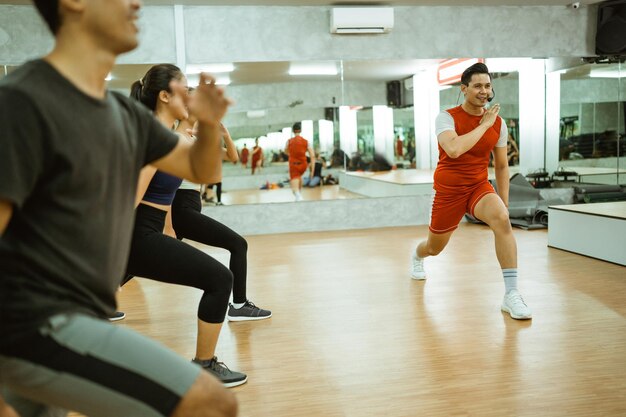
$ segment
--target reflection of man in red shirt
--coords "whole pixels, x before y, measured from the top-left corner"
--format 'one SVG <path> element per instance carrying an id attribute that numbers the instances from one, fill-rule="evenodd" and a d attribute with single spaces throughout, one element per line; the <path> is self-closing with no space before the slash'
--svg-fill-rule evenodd
<path id="1" fill-rule="evenodd" d="M 396 156 L 400 158 L 404 157 L 403 156 L 403 143 L 399 136 L 396 139 Z"/>
<path id="2" fill-rule="evenodd" d="M 435 192 L 428 238 L 419 244 L 413 255 L 412 278 L 423 279 L 427 276 L 424 269 L 424 258 L 438 255 L 446 246 L 453 232 L 467 212 L 487 224 L 493 231 L 495 238 L 495 251 L 502 270 L 505 287 L 505 293 L 501 308 L 515 319 L 531 319 L 531 313 L 517 289 L 517 247 L 510 223 L 508 210 L 509 174 L 507 151 L 508 130 L 504 121 L 498 114 L 500 110 L 499 103 L 487 109 L 487 105 L 493 98 L 492 80 L 486 65 L 478 63 L 466 68 L 461 79 L 461 91 L 465 96 L 464 104 L 440 113 L 436 120 L 436 131 L 439 147 L 439 159 L 434 176 L 434 186 Z M 488 181 L 488 166 L 491 152 L 494 156 L 497 193 Z"/>
<path id="3" fill-rule="evenodd" d="M 244 146 L 242 150 L 241 151 L 241 158 L 240 156 L 241 163 L 246 169 L 249 157 L 249 149 L 248 149 L 246 144 L 244 144 Z"/>
<path id="4" fill-rule="evenodd" d="M 263 162 L 263 151 L 261 147 L 259 145 L 259 140 L 260 139 L 256 138 L 255 143 L 255 145 L 252 151 L 252 153 L 251 170 L 253 175 L 255 174 L 255 170 L 259 169 L 259 173 L 260 172 Z"/>
<path id="5" fill-rule="evenodd" d="M 285 151 L 289 156 L 289 165 L 290 183 L 292 191 L 297 201 L 302 200 L 301 192 L 302 186 L 302 175 L 306 172 L 307 166 L 307 157 L 306 152 L 308 151 L 311 163 L 310 166 L 310 178 L 313 178 L 313 173 L 315 157 L 315 154 L 311 146 L 307 140 L 300 136 L 301 128 L 301 123 L 298 122 L 293 125 L 292 129 L 295 136 L 288 141 L 286 145 Z"/>

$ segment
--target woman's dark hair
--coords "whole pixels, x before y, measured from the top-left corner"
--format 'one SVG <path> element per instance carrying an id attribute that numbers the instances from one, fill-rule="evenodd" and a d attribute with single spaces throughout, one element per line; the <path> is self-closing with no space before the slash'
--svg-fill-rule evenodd
<path id="1" fill-rule="evenodd" d="M 488 74 L 491 80 L 491 76 L 487 67 L 484 63 L 476 63 L 466 69 L 463 73 L 461 79 L 461 83 L 467 86 L 470 82 L 473 75 L 476 74 Z"/>
<path id="2" fill-rule="evenodd" d="M 46 23 L 53 34 L 56 35 L 60 26 L 60 20 L 59 7 L 58 0 L 34 0 L 34 3 L 38 11 Z"/>
<path id="3" fill-rule="evenodd" d="M 153 66 L 140 80 L 134 82 L 131 87 L 130 97 L 140 102 L 153 111 L 155 111 L 159 93 L 164 90 L 171 93 L 169 85 L 172 80 L 177 80 L 183 77 L 182 71 L 176 66 L 172 64 L 161 64 Z"/>

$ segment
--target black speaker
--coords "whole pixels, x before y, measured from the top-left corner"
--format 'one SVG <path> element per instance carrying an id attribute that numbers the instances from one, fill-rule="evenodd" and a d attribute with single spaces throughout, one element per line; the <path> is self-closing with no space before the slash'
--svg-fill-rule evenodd
<path id="1" fill-rule="evenodd" d="M 626 54 L 626 0 L 610 0 L 599 4 L 597 18 L 596 45 L 596 54 L 601 55 L 621 55 Z"/>
<path id="2" fill-rule="evenodd" d="M 326 107 L 324 110 L 324 116 L 325 120 L 333 121 L 333 122 L 337 120 L 338 118 L 338 108 L 334 107 Z"/>
<path id="3" fill-rule="evenodd" d="M 399 81 L 390 81 L 386 83 L 387 87 L 387 105 L 390 107 L 400 107 L 402 103 L 402 83 Z"/>

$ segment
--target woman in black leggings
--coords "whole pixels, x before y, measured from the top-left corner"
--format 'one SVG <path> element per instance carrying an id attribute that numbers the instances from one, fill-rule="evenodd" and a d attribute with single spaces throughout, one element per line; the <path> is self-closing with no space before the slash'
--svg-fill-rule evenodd
<path id="1" fill-rule="evenodd" d="M 195 287 L 204 291 L 198 307 L 198 331 L 195 362 L 219 379 L 227 387 L 240 385 L 247 381 L 246 375 L 229 369 L 215 357 L 215 350 L 228 305 L 233 279 L 231 271 L 216 260 L 199 250 L 174 238 L 163 234 L 167 213 L 170 209 L 176 191 L 181 183 L 181 179 L 147 167 L 142 171 L 137 194 L 142 196 L 141 201 L 136 210 L 136 217 L 127 269 L 127 273 L 163 282 Z M 177 120 L 188 118 L 187 105 L 188 97 L 185 78 L 181 71 L 174 65 L 163 64 L 152 67 L 141 80 L 132 85 L 131 96 L 147 106 L 165 126 L 172 128 Z M 149 183 L 143 194 L 144 185 L 148 180 Z"/>
<path id="2" fill-rule="evenodd" d="M 229 268 L 233 276 L 233 303 L 229 305 L 227 316 L 229 321 L 236 321 L 259 320 L 271 317 L 271 311 L 259 308 L 247 299 L 246 291 L 247 271 L 247 251 L 248 245 L 245 239 L 233 230 L 213 219 L 200 213 L 202 207 L 200 189 L 198 185 L 183 181 L 175 196 L 172 206 L 172 224 L 176 237 L 180 239 L 184 238 L 215 247 L 224 248 L 231 253 Z M 237 150 L 227 129 L 222 125 L 222 131 L 225 147 L 223 151 L 223 159 L 230 162 L 236 162 L 238 158 Z M 194 123 L 193 116 L 180 122 L 177 131 L 182 134 L 188 135 Z"/>

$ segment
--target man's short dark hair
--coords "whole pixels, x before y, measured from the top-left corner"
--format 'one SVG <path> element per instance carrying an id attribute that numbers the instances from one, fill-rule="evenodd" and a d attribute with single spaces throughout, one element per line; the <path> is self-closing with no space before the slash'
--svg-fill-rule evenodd
<path id="1" fill-rule="evenodd" d="M 301 123 L 299 122 L 297 122 L 293 124 L 292 130 L 295 132 L 300 132 L 301 130 Z"/>
<path id="2" fill-rule="evenodd" d="M 485 74 L 489 75 L 491 81 L 491 76 L 487 67 L 484 63 L 476 63 L 466 69 L 463 73 L 461 79 L 461 83 L 467 86 L 470 82 L 473 75 L 476 74 Z"/>
<path id="3" fill-rule="evenodd" d="M 59 31 L 60 23 L 59 5 L 58 0 L 34 0 L 35 5 L 40 14 L 47 24 L 53 34 L 57 35 L 55 34 Z"/>

